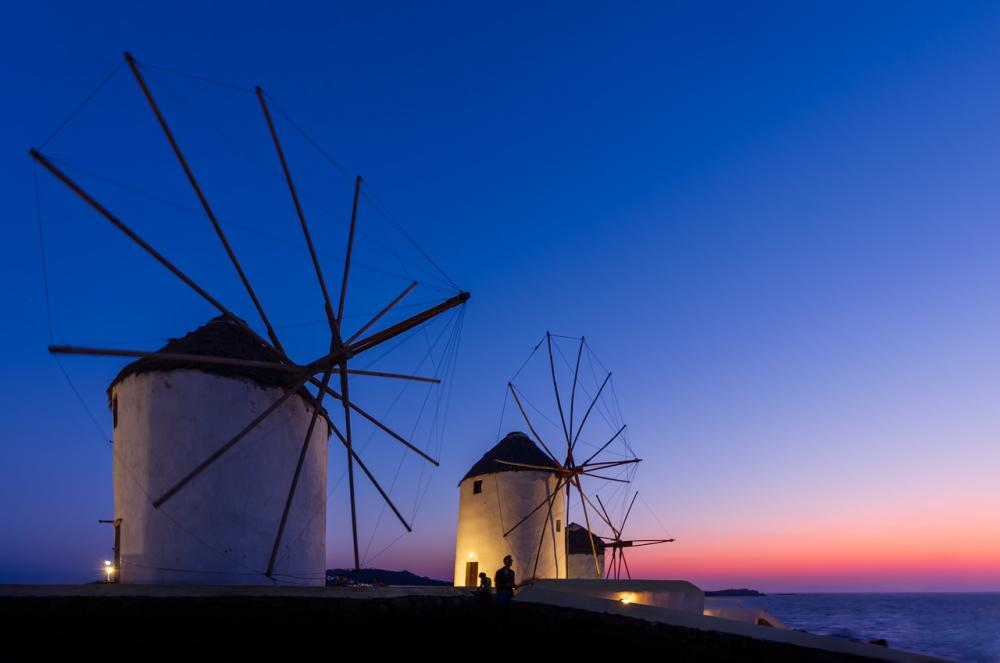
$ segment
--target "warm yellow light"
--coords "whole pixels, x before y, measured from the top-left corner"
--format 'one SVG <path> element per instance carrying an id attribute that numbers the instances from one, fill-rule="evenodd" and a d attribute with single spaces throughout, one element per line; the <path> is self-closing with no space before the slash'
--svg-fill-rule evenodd
<path id="1" fill-rule="evenodd" d="M 624 593 L 619 596 L 619 600 L 622 604 L 627 605 L 632 603 L 635 599 L 635 595 L 632 593 Z"/>
<path id="2" fill-rule="evenodd" d="M 468 555 L 469 559 L 473 559 L 475 557 L 475 553 L 473 552 L 469 552 Z"/>

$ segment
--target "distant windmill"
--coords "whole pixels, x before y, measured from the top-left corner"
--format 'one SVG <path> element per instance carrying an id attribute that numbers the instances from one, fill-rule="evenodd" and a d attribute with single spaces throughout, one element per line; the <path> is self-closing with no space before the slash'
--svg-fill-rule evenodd
<path id="1" fill-rule="evenodd" d="M 585 346 L 585 339 L 580 337 L 570 392 L 568 419 L 565 415 L 559 388 L 552 349 L 552 334 L 547 332 L 543 340 L 546 344 L 554 394 L 566 449 L 558 457 L 543 440 L 529 418 L 513 381 L 508 382 L 508 389 L 528 427 L 551 461 L 551 465 L 528 464 L 510 460 L 496 459 L 498 463 L 529 470 L 551 473 L 558 479 L 550 495 L 503 533 L 505 537 L 512 533 L 543 508 L 547 509 L 546 522 L 551 521 L 554 501 L 560 497 L 565 488 L 565 516 L 567 524 L 571 521 L 570 508 L 570 497 L 573 486 L 579 493 L 597 577 L 603 577 L 603 571 L 591 529 L 588 505 L 611 526 L 610 521 L 598 511 L 585 492 L 581 479 L 585 476 L 607 481 L 629 483 L 625 480 L 598 474 L 616 467 L 638 463 L 642 460 L 634 457 L 620 460 L 600 461 L 595 460 L 626 430 L 624 424 L 600 447 L 581 462 L 577 461 L 574 453 L 585 424 L 611 378 L 611 372 L 607 374 L 578 424 L 575 421 L 575 397 L 579 376 L 580 362 Z M 534 560 L 532 576 L 536 575 L 546 530 L 543 526 Z M 567 539 L 564 533 L 564 548 Z"/>
<path id="2" fill-rule="evenodd" d="M 635 501 L 638 495 L 638 490 L 633 497 L 619 527 L 611 526 L 611 519 L 601 500 L 599 495 L 596 496 L 606 521 L 614 533 L 614 537 L 601 537 L 605 543 L 605 549 L 611 549 L 611 555 L 608 561 L 608 568 L 607 577 L 613 577 L 619 580 L 623 567 L 628 579 L 632 579 L 624 553 L 624 548 L 630 548 L 647 546 L 673 542 L 675 539 L 622 539 L 622 534 Z"/>
<path id="3" fill-rule="evenodd" d="M 360 416 L 399 443 L 437 467 L 439 462 L 351 400 L 348 375 L 438 383 L 435 378 L 350 368 L 352 360 L 451 309 L 463 305 L 471 295 L 454 288 L 455 295 L 397 323 L 378 330 L 377 323 L 419 285 L 414 281 L 357 329 L 345 329 L 345 308 L 360 198 L 365 195 L 360 175 L 355 179 L 352 212 L 339 294 L 331 294 L 317 255 L 296 186 L 270 112 L 267 96 L 259 86 L 254 91 L 280 165 L 322 294 L 324 311 L 330 339 L 322 354 L 303 364 L 290 359 L 228 240 L 212 208 L 144 78 L 144 67 L 128 52 L 124 57 L 176 158 L 264 326 L 267 338 L 257 334 L 246 322 L 164 256 L 56 165 L 56 160 L 33 148 L 29 153 L 33 159 L 160 264 L 221 313 L 222 329 L 237 329 L 263 357 L 236 357 L 219 352 L 179 353 L 121 349 L 51 345 L 48 350 L 53 353 L 142 358 L 165 363 L 170 368 L 223 366 L 274 372 L 287 377 L 281 382 L 280 396 L 261 411 L 247 410 L 238 430 L 226 442 L 194 463 L 185 457 L 186 466 L 167 480 L 164 488 L 149 496 L 153 509 L 159 509 L 182 492 L 214 464 L 254 432 L 293 396 L 301 396 L 311 409 L 311 416 L 283 502 L 279 521 L 253 527 L 273 527 L 273 545 L 269 546 L 265 576 L 272 577 L 293 501 L 317 422 L 322 413 L 326 395 L 340 402 L 343 410 L 342 429 L 331 421 L 329 426 L 346 450 L 349 487 L 354 568 L 360 568 L 355 497 L 354 465 L 358 465 L 408 532 L 411 527 L 357 453 L 352 434 L 352 417 Z M 211 523 L 183 523 L 200 532 L 214 534 Z M 339 379 L 339 391 L 329 385 L 335 374 Z M 248 485 L 243 488 L 250 493 L 255 486 Z M 307 386 L 315 387 L 315 395 L 307 390 Z M 324 485 L 326 468 L 322 468 Z"/>

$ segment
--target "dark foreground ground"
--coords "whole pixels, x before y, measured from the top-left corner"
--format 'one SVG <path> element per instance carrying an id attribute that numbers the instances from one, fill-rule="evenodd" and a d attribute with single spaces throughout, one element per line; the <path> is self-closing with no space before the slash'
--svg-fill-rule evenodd
<path id="1" fill-rule="evenodd" d="M 486 660 L 526 661 L 547 660 L 593 661 L 600 657 L 653 657 L 660 660 L 693 661 L 858 661 L 862 659 L 745 638 L 644 622 L 637 619 L 514 602 L 504 611 L 479 607 L 472 599 L 429 597 L 370 599 L 281 597 L 4 597 L 0 598 L 0 660 L 89 659 L 119 660 L 190 659 L 287 661 L 292 656 L 321 656 L 325 660 L 339 660 L 344 656 L 361 656 L 375 660 L 459 660 L 473 663 Z"/>

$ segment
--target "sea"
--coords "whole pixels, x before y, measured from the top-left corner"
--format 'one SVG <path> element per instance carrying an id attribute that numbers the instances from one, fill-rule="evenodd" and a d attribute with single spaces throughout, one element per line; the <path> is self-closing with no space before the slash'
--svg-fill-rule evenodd
<path id="1" fill-rule="evenodd" d="M 863 640 L 886 639 L 890 647 L 935 656 L 954 661 L 974 663 L 1000 663 L 1000 593 L 866 593 L 862 594 L 833 593 L 829 594 L 776 594 L 758 597 L 745 597 L 738 599 L 746 606 L 759 606 L 783 621 L 787 627 L 816 634 Z"/>

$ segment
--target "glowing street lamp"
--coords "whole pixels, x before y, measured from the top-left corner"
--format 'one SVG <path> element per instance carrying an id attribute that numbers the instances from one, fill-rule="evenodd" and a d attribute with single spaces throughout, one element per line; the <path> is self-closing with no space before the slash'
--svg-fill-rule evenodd
<path id="1" fill-rule="evenodd" d="M 111 583 L 114 575 L 115 569 L 113 563 L 105 559 L 103 569 L 106 575 L 106 582 Z"/>

